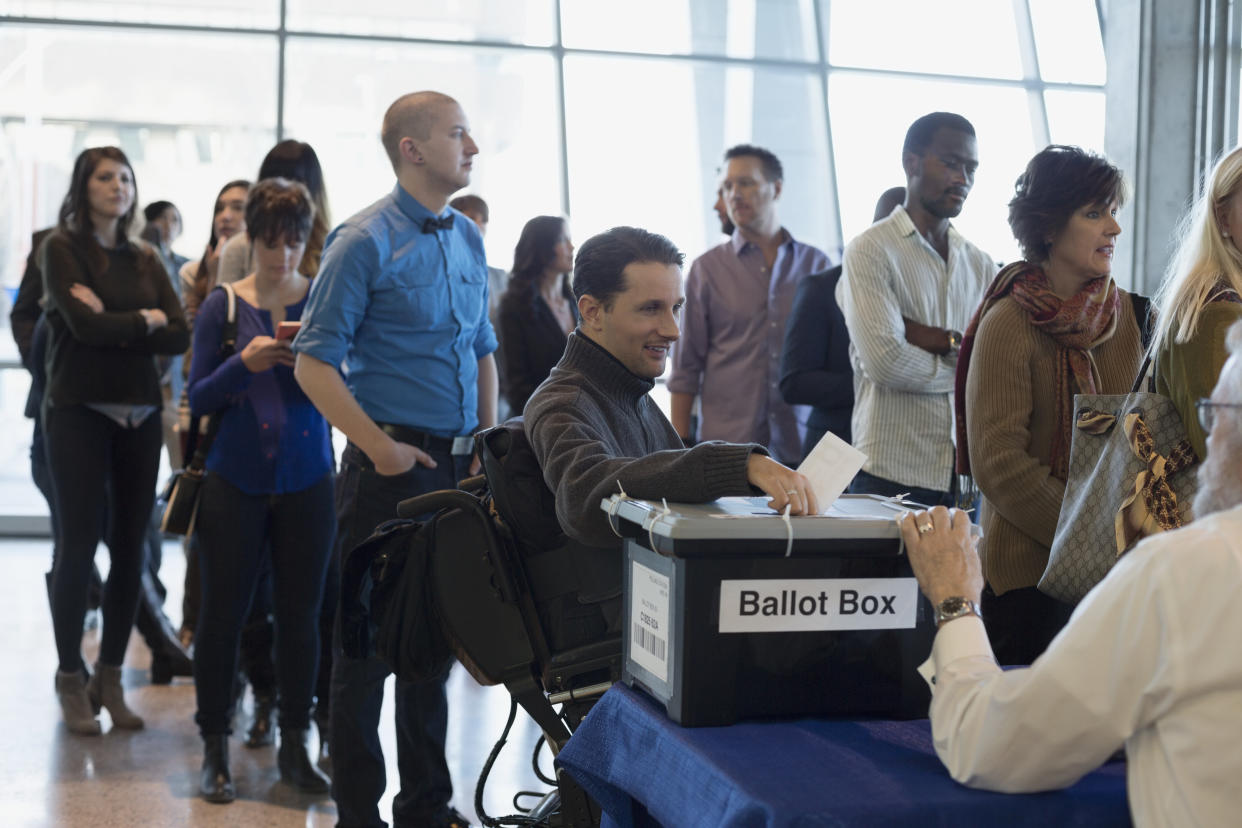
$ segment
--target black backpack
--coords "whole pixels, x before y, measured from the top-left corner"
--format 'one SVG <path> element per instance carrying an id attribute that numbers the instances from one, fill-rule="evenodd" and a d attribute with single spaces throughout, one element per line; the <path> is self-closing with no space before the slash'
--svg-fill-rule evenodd
<path id="1" fill-rule="evenodd" d="M 348 554 L 342 573 L 341 598 L 342 647 L 347 656 L 355 659 L 375 655 L 385 662 L 400 680 L 425 681 L 445 675 L 453 656 L 440 622 L 428 576 L 428 558 L 435 539 L 435 519 L 425 522 L 396 518 L 380 525 L 371 536 Z"/>

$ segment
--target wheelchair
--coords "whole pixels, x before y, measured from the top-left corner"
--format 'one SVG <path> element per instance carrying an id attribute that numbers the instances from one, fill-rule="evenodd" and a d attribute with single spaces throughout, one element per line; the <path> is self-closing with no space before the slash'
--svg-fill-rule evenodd
<path id="1" fill-rule="evenodd" d="M 461 664 L 483 685 L 504 684 L 514 701 L 538 723 L 554 756 L 559 753 L 597 698 L 620 677 L 622 648 L 619 626 L 622 569 L 617 551 L 584 546 L 565 536 L 555 516 L 554 500 L 525 436 L 520 416 L 475 437 L 484 473 L 461 483 L 461 489 L 431 492 L 400 503 L 398 516 L 405 518 L 434 514 L 434 538 L 428 547 L 427 590 L 445 637 Z M 586 828 L 599 825 L 599 809 L 579 786 L 558 768 L 555 789 L 523 816 L 510 818 L 509 824 L 546 825 L 552 828 Z M 482 791 L 491 758 L 476 791 L 476 810 L 485 824 L 502 824 L 482 814 Z"/>

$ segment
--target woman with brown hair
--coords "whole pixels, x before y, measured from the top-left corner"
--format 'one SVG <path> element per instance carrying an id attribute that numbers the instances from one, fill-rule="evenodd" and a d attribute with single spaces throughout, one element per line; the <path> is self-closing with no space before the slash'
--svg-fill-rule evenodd
<path id="1" fill-rule="evenodd" d="M 1002 269 L 988 289 L 963 338 L 957 371 L 958 471 L 972 474 L 982 496 L 980 549 L 987 583 L 982 600 L 983 618 L 1000 664 L 1031 664 L 1069 618 L 1070 609 L 1035 588 L 1046 567 L 1064 493 L 1069 460 L 1074 394 L 1123 393 L 1130 389 L 1142 356 L 1142 339 L 1132 300 L 1110 277 L 1115 240 L 1121 229 L 1115 217 L 1126 194 L 1122 172 L 1103 158 L 1074 147 L 1052 145 L 1035 155 L 1017 181 L 1008 221 L 1025 258 Z"/>
<path id="2" fill-rule="evenodd" d="M 59 660 L 56 689 L 66 726 L 75 733 L 96 734 L 101 730 L 95 712 L 107 707 L 115 727 L 141 729 L 144 721 L 129 709 L 121 692 L 121 668 L 134 620 L 145 553 L 144 536 L 153 505 L 162 436 L 160 412 L 162 399 L 154 356 L 182 353 L 189 340 L 179 301 L 161 261 L 146 244 L 129 239 L 137 196 L 132 167 L 119 147 L 88 148 L 78 156 L 56 228 L 42 244 L 38 256 L 44 279 L 48 331 L 47 384 L 43 412 L 47 451 L 56 503 L 58 552 L 52 580 L 53 621 Z M 107 514 L 111 564 L 102 601 L 103 626 L 98 661 L 88 684 L 80 648 L 88 581 L 98 543 Z"/>
<path id="3" fill-rule="evenodd" d="M 567 223 L 563 218 L 552 216 L 537 216 L 526 223 L 515 248 L 513 268 L 507 290 L 501 300 L 498 335 L 502 368 L 502 391 L 513 415 L 519 415 L 535 388 L 546 378 L 563 354 L 568 335 L 577 325 L 577 307 L 569 287 L 568 275 L 573 269 L 573 249 Z"/>

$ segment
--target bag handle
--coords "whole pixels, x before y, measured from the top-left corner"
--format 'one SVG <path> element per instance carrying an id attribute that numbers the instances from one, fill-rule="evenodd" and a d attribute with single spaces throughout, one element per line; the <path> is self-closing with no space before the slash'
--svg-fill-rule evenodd
<path id="1" fill-rule="evenodd" d="M 1141 390 L 1144 380 L 1148 378 L 1148 369 L 1152 367 L 1153 359 L 1149 353 L 1144 360 L 1132 386 L 1131 393 L 1136 393 Z M 1154 385 L 1154 372 L 1147 390 L 1153 390 L 1152 385 Z"/>
<path id="2" fill-rule="evenodd" d="M 219 287 L 226 292 L 227 302 L 227 312 L 226 321 L 221 333 L 220 354 L 224 360 L 235 353 L 238 327 L 236 315 L 236 295 L 231 283 L 225 283 Z M 219 429 L 223 408 L 209 415 L 206 433 L 197 442 L 192 459 L 186 467 L 186 471 L 201 472 L 205 467 L 206 457 Z M 191 424 L 191 438 L 198 437 L 200 416 Z"/>

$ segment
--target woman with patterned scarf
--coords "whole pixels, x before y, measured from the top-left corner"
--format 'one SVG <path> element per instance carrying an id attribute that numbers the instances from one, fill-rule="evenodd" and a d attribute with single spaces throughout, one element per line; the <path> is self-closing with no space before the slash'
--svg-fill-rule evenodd
<path id="1" fill-rule="evenodd" d="M 982 553 L 986 582 L 981 609 L 995 655 L 1001 664 L 1031 664 L 1069 618 L 1070 608 L 1036 590 L 1047 563 L 1067 478 L 1075 393 L 1123 393 L 1129 390 L 1142 359 L 1142 339 L 1132 300 L 1110 277 L 1116 236 L 1122 231 L 1115 216 L 1126 195 L 1122 172 L 1103 158 L 1074 147 L 1052 145 L 1034 156 L 1016 183 L 1008 220 L 1025 258 L 1000 270 L 964 335 L 957 370 L 958 472 L 972 475 L 981 494 Z"/>

